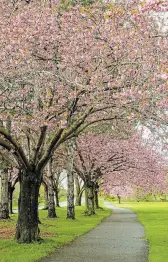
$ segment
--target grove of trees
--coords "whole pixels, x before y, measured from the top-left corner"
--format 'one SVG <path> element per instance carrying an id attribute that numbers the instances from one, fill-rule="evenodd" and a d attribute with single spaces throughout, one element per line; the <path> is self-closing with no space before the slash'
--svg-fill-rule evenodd
<path id="1" fill-rule="evenodd" d="M 149 1 L 130 0 L 116 1 L 74 1 L 44 0 L 40 1 L 26 0 L 2 0 L 0 8 L 0 69 L 0 161 L 1 165 L 0 196 L 0 218 L 8 218 L 8 189 L 11 200 L 15 183 L 19 180 L 20 190 L 18 205 L 18 220 L 16 230 L 16 240 L 23 243 L 37 242 L 40 238 L 38 207 L 39 187 L 44 184 L 47 197 L 48 217 L 56 217 L 54 196 L 56 196 L 58 206 L 58 181 L 61 170 L 66 169 L 68 185 L 67 200 L 67 219 L 75 219 L 74 192 L 74 178 L 80 195 L 85 188 L 86 198 L 86 213 L 90 215 L 95 213 L 95 204 L 98 209 L 98 191 L 100 186 L 107 193 L 113 193 L 120 196 L 125 192 L 132 192 L 139 188 L 148 193 L 166 192 L 166 162 L 161 155 L 151 147 L 145 145 L 138 131 L 138 126 L 145 126 L 157 129 L 167 125 L 167 85 L 168 81 L 167 60 L 167 30 L 164 19 L 160 15 L 168 12 L 168 2 L 155 0 Z M 83 182 L 83 188 L 80 188 L 79 177 Z"/>

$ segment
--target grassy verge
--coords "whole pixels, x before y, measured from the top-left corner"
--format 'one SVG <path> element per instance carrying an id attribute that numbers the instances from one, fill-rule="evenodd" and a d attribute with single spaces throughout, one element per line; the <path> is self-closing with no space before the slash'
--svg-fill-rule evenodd
<path id="1" fill-rule="evenodd" d="M 168 261 L 168 253 L 167 249 L 168 243 L 168 203 L 164 202 L 132 202 L 130 203 L 125 203 L 117 206 L 128 208 L 132 210 L 137 213 L 139 222 L 144 226 L 147 240 L 149 241 L 149 261 L 152 262 L 164 262 Z"/>
<path id="2" fill-rule="evenodd" d="M 33 244 L 19 244 L 13 240 L 15 231 L 15 227 L 17 218 L 17 214 L 12 215 L 8 221 L 0 221 L 0 262 L 33 262 L 47 255 L 56 249 L 67 243 L 71 241 L 76 237 L 81 235 L 85 233 L 97 225 L 101 222 L 103 218 L 107 217 L 111 212 L 111 210 L 104 208 L 104 210 L 97 210 L 96 215 L 91 217 L 84 216 L 82 213 L 84 211 L 84 207 L 76 207 L 76 220 L 66 220 L 66 208 L 57 208 L 57 214 L 59 218 L 55 219 L 47 219 L 47 211 L 40 210 L 40 219 L 42 223 L 40 226 L 41 234 L 44 240 L 44 242 L 40 244 L 37 243 Z"/>

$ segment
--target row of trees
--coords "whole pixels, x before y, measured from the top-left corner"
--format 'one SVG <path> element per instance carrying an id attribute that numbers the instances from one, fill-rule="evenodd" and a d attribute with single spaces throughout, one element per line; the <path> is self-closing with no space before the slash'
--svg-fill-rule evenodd
<path id="1" fill-rule="evenodd" d="M 62 147 L 60 151 L 50 159 L 47 166 L 44 171 L 42 183 L 44 187 L 45 199 L 45 204 L 44 208 L 48 210 L 48 218 L 57 218 L 55 206 L 59 207 L 58 188 L 61 176 L 62 169 L 65 168 L 66 164 L 71 165 L 71 176 L 68 182 L 68 195 L 67 218 L 75 219 L 74 194 L 74 181 L 76 186 L 76 205 L 81 205 L 82 194 L 85 190 L 85 203 L 86 207 L 85 214 L 90 215 L 95 215 L 95 208 L 99 208 L 98 192 L 114 195 L 118 197 L 119 203 L 121 197 L 134 196 L 138 191 L 140 195 L 154 194 L 152 195 L 162 194 L 166 194 L 167 190 L 167 172 L 165 159 L 150 145 L 146 145 L 139 133 L 130 138 L 115 139 L 111 134 L 92 134 L 94 132 L 80 136 L 77 140 L 73 140 L 73 148 L 70 144 L 70 149 L 74 151 L 70 153 L 71 158 L 71 162 L 69 163 L 69 149 Z M 5 177 L 1 175 L 8 184 L 0 183 L 2 187 L 1 196 L 3 201 L 1 201 L 2 205 L 0 209 L 1 218 L 9 218 L 8 197 L 10 201 L 10 209 L 12 209 L 12 201 L 11 192 L 13 193 L 15 184 L 19 179 L 19 170 L 12 171 L 9 180 L 4 168 Z M 70 175 L 67 172 L 67 177 Z"/>
<path id="2" fill-rule="evenodd" d="M 98 191 L 101 190 L 108 194 L 112 194 L 118 196 L 118 197 L 135 195 L 136 190 L 144 194 L 151 194 L 166 193 L 166 162 L 162 155 L 155 150 L 151 145 L 146 145 L 138 133 L 129 139 L 116 140 L 111 134 L 95 134 L 91 133 L 80 136 L 80 138 L 75 141 L 75 151 L 73 154 L 73 172 L 74 179 L 71 186 L 68 186 L 68 190 L 73 194 L 74 180 L 76 186 L 76 205 L 81 205 L 81 200 L 83 192 L 85 189 L 86 201 L 86 211 L 90 215 L 95 213 L 94 207 L 99 208 L 98 199 Z M 48 218 L 56 218 L 56 213 L 55 206 L 59 207 L 59 190 L 60 182 L 65 179 L 65 175 L 61 176 L 62 170 L 65 166 L 68 156 L 64 147 L 62 150 L 51 158 L 43 174 L 43 179 L 42 183 L 44 187 L 44 197 L 45 195 L 44 209 L 48 209 Z M 10 213 L 12 213 L 12 196 L 15 185 L 19 180 L 19 170 L 13 168 L 12 172 L 4 168 L 1 175 L 2 183 L 1 182 L 2 188 L 1 194 L 5 204 L 1 209 L 1 218 L 8 218 L 9 216 L 8 206 L 10 206 Z M 73 213 L 71 218 L 75 218 L 74 211 Z M 9 172 L 8 176 L 5 172 Z M 3 182 L 7 182 L 6 186 Z M 8 201 L 10 201 L 10 205 L 8 205 Z"/>
<path id="3" fill-rule="evenodd" d="M 19 201 L 19 211 L 16 236 L 18 241 L 28 243 L 39 240 L 38 217 L 38 201 L 39 189 L 42 182 L 45 167 L 50 164 L 52 158 L 60 149 L 61 144 L 65 146 L 67 151 L 66 168 L 68 175 L 68 206 L 67 217 L 74 218 L 73 180 L 73 167 L 75 146 L 74 138 L 91 126 L 95 129 L 98 122 L 107 123 L 116 129 L 119 121 L 126 127 L 134 125 L 137 121 L 147 125 L 162 124 L 166 123 L 167 74 L 165 53 L 167 46 L 167 38 L 165 32 L 160 32 L 160 27 L 152 13 L 160 11 L 167 12 L 167 1 L 153 1 L 149 3 L 138 1 L 125 1 L 113 3 L 97 1 L 89 6 L 83 6 L 80 2 L 73 6 L 69 5 L 63 9 L 61 1 L 11 1 L 3 0 L 0 9 L 1 21 L 0 26 L 1 30 L 0 41 L 1 54 L 0 91 L 0 117 L 1 121 L 0 136 L 1 154 L 6 157 L 7 161 L 14 163 L 19 171 L 20 192 Z M 91 197 L 89 197 L 88 206 L 91 206 Z M 91 195 L 89 188 L 87 195 Z"/>

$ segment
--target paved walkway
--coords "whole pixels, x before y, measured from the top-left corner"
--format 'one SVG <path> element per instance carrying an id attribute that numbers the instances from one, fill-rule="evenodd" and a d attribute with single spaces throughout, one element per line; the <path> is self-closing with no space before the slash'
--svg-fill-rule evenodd
<path id="1" fill-rule="evenodd" d="M 113 213 L 107 218 L 98 226 L 86 234 L 78 238 L 70 244 L 58 250 L 49 257 L 42 259 L 41 262 L 148 262 L 148 249 L 147 242 L 144 238 L 144 230 L 142 226 L 137 222 L 137 216 L 131 211 L 126 209 L 120 208 L 114 206 L 109 203 L 105 202 L 106 206 L 113 209 Z"/>

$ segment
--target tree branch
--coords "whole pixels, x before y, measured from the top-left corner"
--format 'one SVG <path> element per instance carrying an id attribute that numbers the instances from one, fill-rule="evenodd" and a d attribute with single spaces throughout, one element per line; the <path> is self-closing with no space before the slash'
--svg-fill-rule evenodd
<path id="1" fill-rule="evenodd" d="M 44 126 L 40 128 L 41 130 L 40 136 L 38 141 L 36 150 L 34 156 L 33 161 L 34 165 L 37 161 L 38 155 L 41 148 L 44 142 L 46 136 L 47 126 Z"/>
<path id="2" fill-rule="evenodd" d="M 24 165 L 26 169 L 31 169 L 30 165 L 29 164 L 25 154 L 22 148 L 21 147 L 9 133 L 2 127 L 0 127 L 0 134 L 4 136 L 7 141 L 13 146 L 17 156 L 18 157 L 22 160 L 22 162 Z"/>

